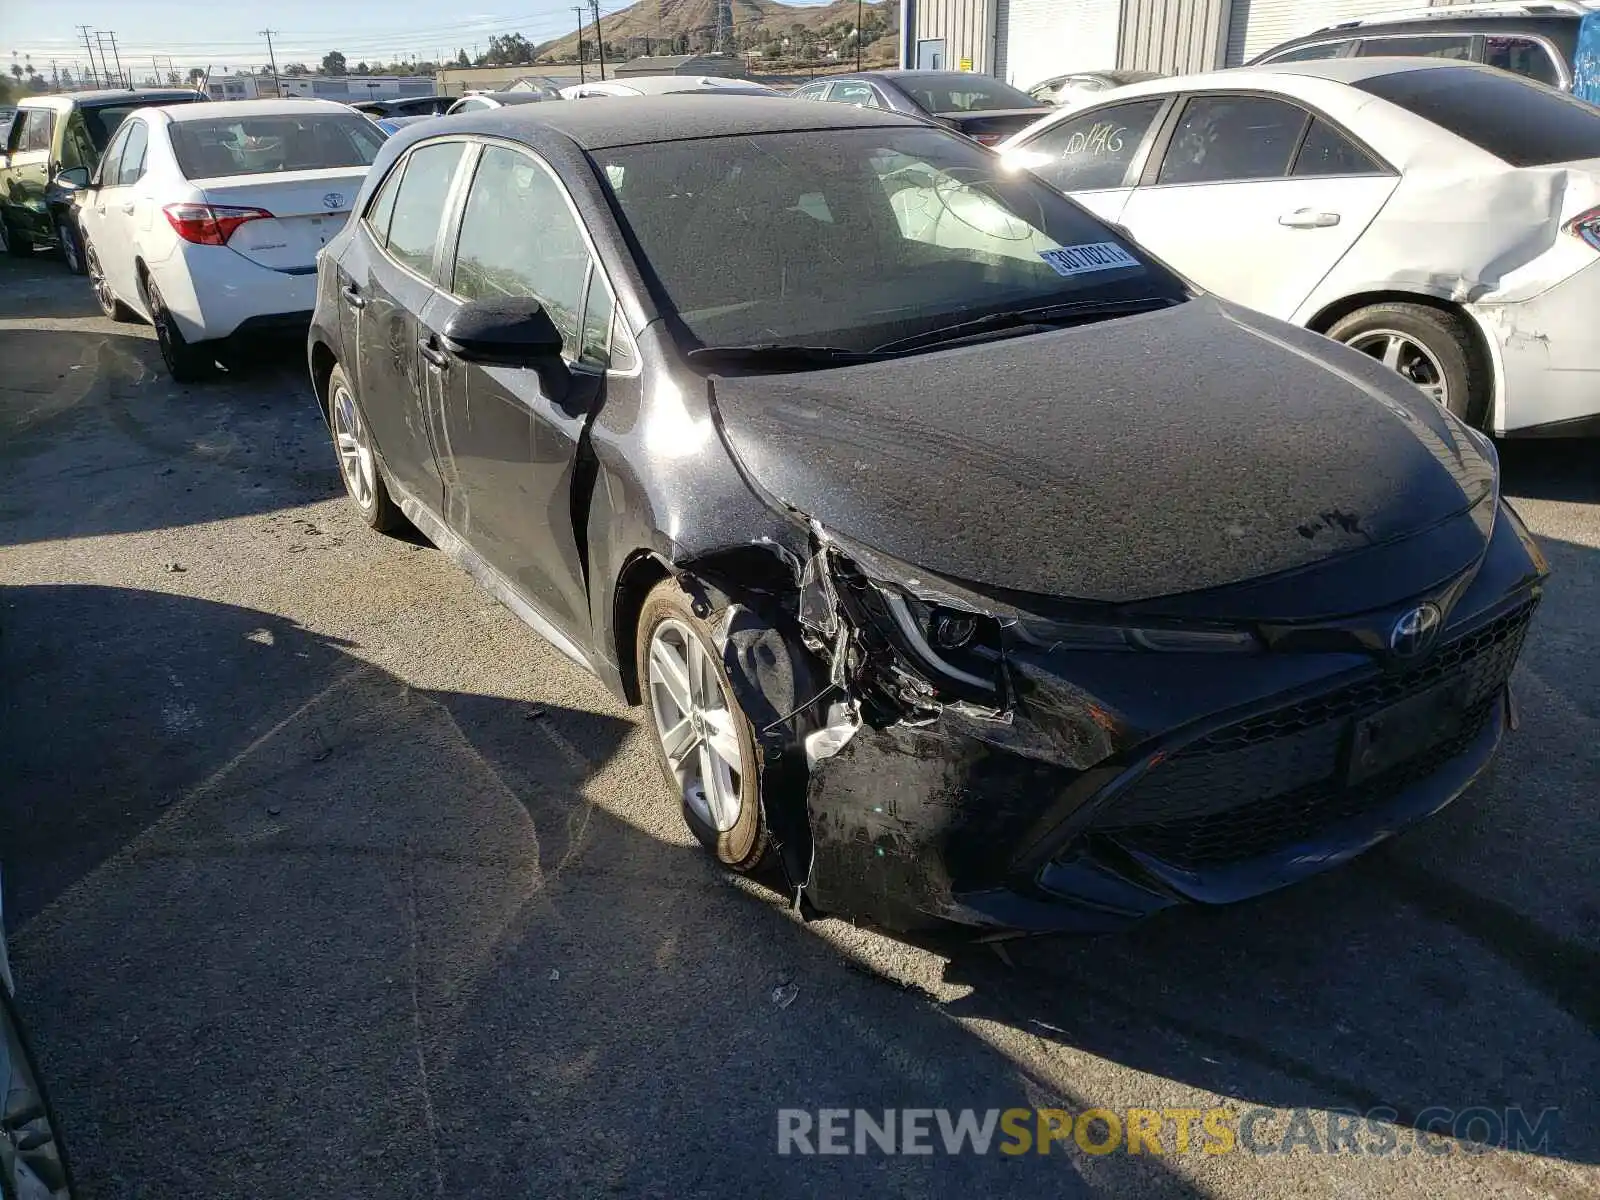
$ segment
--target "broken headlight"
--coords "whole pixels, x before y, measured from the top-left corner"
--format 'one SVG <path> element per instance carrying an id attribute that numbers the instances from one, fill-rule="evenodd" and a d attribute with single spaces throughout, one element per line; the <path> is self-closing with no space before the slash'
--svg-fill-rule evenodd
<path id="1" fill-rule="evenodd" d="M 1262 648 L 1259 640 L 1248 630 L 1212 626 L 1131 627 L 1062 621 L 1030 617 L 1018 620 L 1012 628 L 1021 641 L 1048 651 L 1058 649 L 1085 650 L 1138 650 L 1195 653 L 1228 653 L 1253 652 Z"/>
<path id="2" fill-rule="evenodd" d="M 930 603 L 884 587 L 881 592 L 886 610 L 903 641 L 916 657 L 948 678 L 971 687 L 991 691 L 996 688 L 996 668 L 1000 643 L 998 622 L 992 617 L 968 610 Z"/>

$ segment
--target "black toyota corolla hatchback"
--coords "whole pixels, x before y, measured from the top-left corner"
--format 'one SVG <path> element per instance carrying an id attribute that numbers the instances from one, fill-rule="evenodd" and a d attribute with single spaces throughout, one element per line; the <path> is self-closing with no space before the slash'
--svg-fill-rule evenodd
<path id="1" fill-rule="evenodd" d="M 904 928 L 965 926 L 978 933 L 1107 929 L 1178 903 L 1224 904 L 1263 893 L 1348 859 L 1453 800 L 1487 764 L 1512 716 L 1509 682 L 1547 570 L 1526 528 L 1500 498 L 1493 446 L 1366 356 L 1198 292 L 1118 232 L 964 137 L 889 113 L 738 97 L 689 96 L 598 104 L 560 102 L 439 119 L 401 132 L 379 154 L 348 226 L 323 251 L 309 361 L 351 499 L 377 530 L 411 522 L 547 639 L 648 713 L 666 780 L 698 838 L 735 871 L 776 857 L 801 908 Z"/>

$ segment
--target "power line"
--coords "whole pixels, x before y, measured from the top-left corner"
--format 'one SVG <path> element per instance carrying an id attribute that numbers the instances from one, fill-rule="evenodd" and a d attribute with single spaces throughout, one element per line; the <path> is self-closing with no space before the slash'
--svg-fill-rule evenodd
<path id="1" fill-rule="evenodd" d="M 281 88 L 272 40 L 272 36 L 275 31 L 267 29 L 258 32 L 266 39 L 274 84 L 274 91 L 281 95 Z"/>

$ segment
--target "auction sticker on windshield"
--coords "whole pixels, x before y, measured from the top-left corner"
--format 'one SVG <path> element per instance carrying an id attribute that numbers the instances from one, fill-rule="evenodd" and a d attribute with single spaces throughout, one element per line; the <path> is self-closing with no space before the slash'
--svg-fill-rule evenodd
<path id="1" fill-rule="evenodd" d="M 1140 267 L 1139 261 L 1120 246 L 1113 243 L 1098 243 L 1063 247 L 1039 252 L 1040 256 L 1060 275 L 1068 277 L 1091 272 Z"/>

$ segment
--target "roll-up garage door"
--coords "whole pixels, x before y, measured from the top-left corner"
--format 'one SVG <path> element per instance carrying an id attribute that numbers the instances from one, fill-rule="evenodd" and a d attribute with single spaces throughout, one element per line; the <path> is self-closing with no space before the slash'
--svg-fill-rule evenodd
<path id="1" fill-rule="evenodd" d="M 1116 67 L 1121 7 L 1119 0 L 1009 0 L 1001 10 L 1003 24 L 999 43 L 1004 47 L 1002 79 L 1025 89 L 1046 78 L 1075 71 L 1112 68 Z"/>

